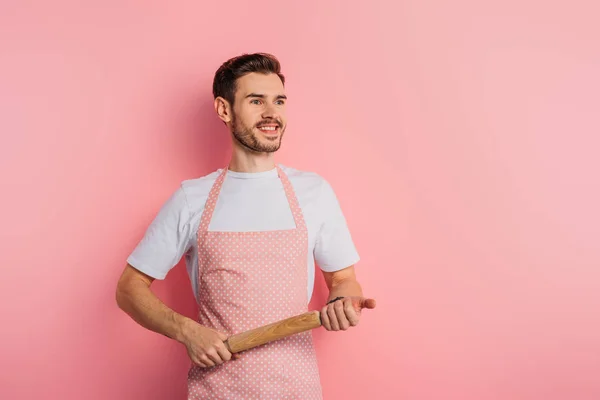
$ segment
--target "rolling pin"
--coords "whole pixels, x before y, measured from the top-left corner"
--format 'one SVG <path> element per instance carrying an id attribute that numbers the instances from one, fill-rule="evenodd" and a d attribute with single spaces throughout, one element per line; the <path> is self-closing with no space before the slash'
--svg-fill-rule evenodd
<path id="1" fill-rule="evenodd" d="M 237 353 L 259 346 L 266 343 L 284 338 L 302 332 L 320 327 L 322 324 L 320 311 L 311 311 L 244 332 L 230 336 L 225 342 L 225 344 L 231 353 Z M 375 299 L 364 299 L 353 304 L 354 308 L 359 311 L 364 308 L 375 308 Z"/>
<path id="2" fill-rule="evenodd" d="M 319 311 L 311 311 L 279 321 L 274 323 L 230 336 L 225 343 L 231 353 L 237 353 L 259 346 L 266 343 L 284 338 L 288 336 L 319 327 L 322 325 Z"/>

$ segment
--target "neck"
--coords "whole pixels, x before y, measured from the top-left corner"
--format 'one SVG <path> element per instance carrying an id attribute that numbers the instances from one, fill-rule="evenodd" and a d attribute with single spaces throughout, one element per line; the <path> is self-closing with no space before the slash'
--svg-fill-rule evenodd
<path id="1" fill-rule="evenodd" d="M 228 167 L 230 171 L 239 172 L 254 173 L 263 172 L 271 170 L 275 167 L 274 153 L 261 153 L 253 152 L 245 148 L 234 141 L 232 155 L 230 162 Z"/>

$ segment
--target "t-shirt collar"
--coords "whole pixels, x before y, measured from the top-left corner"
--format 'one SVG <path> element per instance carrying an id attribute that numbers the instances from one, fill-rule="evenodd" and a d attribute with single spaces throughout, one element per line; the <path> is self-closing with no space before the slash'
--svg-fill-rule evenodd
<path id="1" fill-rule="evenodd" d="M 249 179 L 270 178 L 278 176 L 278 172 L 276 166 L 272 169 L 267 171 L 259 172 L 251 173 L 253 172 L 237 172 L 229 170 L 227 172 L 227 176 L 240 179 Z"/>

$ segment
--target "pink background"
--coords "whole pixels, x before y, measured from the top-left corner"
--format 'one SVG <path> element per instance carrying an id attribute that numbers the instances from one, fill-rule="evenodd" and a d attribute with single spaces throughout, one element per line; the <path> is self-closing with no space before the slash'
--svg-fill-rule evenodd
<path id="1" fill-rule="evenodd" d="M 278 162 L 321 173 L 336 189 L 362 259 L 357 272 L 366 294 L 378 299 L 378 308 L 365 314 L 360 326 L 345 333 L 315 333 L 326 399 L 338 399 L 583 400 L 600 398 L 600 121 L 600 35 L 598 2 L 513 0 L 500 2 L 419 0 L 366 2 L 318 1 L 205 2 L 179 1 L 12 1 L 0 2 L 1 218 L 2 309 L 0 391 L 1 399 L 182 399 L 188 362 L 183 346 L 141 328 L 115 307 L 114 290 L 126 258 L 161 205 L 182 180 L 205 174 L 225 164 L 229 140 L 211 107 L 211 79 L 221 61 L 243 52 L 268 51 L 280 57 L 288 82 L 290 126 Z M 165 280 L 154 285 L 160 297 L 179 312 L 192 316 L 195 304 L 182 262 Z M 324 301 L 323 281 L 319 279 L 314 306 Z"/>

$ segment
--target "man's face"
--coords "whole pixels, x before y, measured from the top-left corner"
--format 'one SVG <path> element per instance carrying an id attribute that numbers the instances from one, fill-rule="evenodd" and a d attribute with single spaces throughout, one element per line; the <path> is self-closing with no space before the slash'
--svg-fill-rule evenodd
<path id="1" fill-rule="evenodd" d="M 233 135 L 242 146 L 254 152 L 267 153 L 275 152 L 280 148 L 282 139 L 286 126 L 285 108 L 286 104 L 286 98 L 283 84 L 277 74 L 250 73 L 238 79 L 232 115 L 231 126 Z"/>

